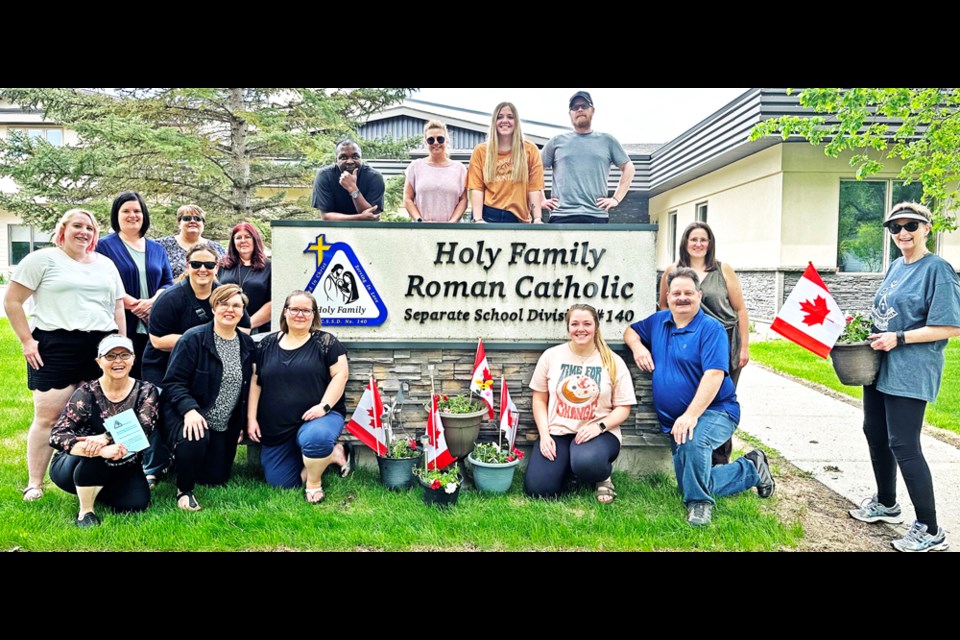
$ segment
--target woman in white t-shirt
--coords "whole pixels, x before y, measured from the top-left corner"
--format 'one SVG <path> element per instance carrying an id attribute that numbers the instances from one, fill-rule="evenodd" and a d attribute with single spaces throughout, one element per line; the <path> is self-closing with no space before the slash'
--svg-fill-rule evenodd
<path id="1" fill-rule="evenodd" d="M 4 301 L 4 307 L 13 329 L 20 340 L 27 365 L 28 388 L 33 391 L 34 417 L 28 434 L 27 457 L 29 480 L 23 494 L 24 501 L 35 501 L 43 496 L 42 482 L 53 451 L 48 444 L 52 426 L 75 389 L 82 382 L 100 377 L 96 346 L 110 333 L 125 333 L 126 325 L 123 305 L 124 289 L 118 270 L 110 259 L 95 252 L 99 234 L 99 226 L 91 212 L 72 208 L 58 220 L 54 238 L 55 248 L 40 249 L 24 257 L 15 270 Z M 36 303 L 29 324 L 23 304 L 32 296 Z"/>
<path id="2" fill-rule="evenodd" d="M 440 121 L 432 120 L 426 123 L 424 130 L 424 142 L 429 152 L 429 156 L 412 162 L 405 172 L 404 207 L 414 222 L 459 222 L 467 207 L 466 184 L 467 169 L 462 163 L 449 159 L 448 146 L 451 142 L 446 126 Z"/>
<path id="3" fill-rule="evenodd" d="M 562 493 L 566 480 L 576 475 L 582 482 L 596 484 L 596 499 L 607 505 L 617 497 L 611 480 L 613 463 L 619 455 L 622 439 L 619 426 L 628 419 L 632 406 L 637 403 L 632 379 L 624 360 L 612 352 L 601 336 L 597 311 L 591 305 L 575 304 L 567 311 L 566 324 L 570 340 L 543 352 L 530 383 L 533 394 L 533 413 L 540 437 L 531 454 L 525 478 L 525 492 L 532 497 L 555 497 Z"/>

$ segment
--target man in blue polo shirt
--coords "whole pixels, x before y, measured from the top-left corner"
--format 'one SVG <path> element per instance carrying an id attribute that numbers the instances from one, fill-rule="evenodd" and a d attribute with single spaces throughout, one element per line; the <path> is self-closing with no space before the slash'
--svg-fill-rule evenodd
<path id="1" fill-rule="evenodd" d="M 702 294 L 699 289 L 699 277 L 692 268 L 679 268 L 667 275 L 668 308 L 632 325 L 624 332 L 624 340 L 633 353 L 635 362 L 640 369 L 653 373 L 653 400 L 663 432 L 673 435 L 671 444 L 677 481 L 687 508 L 687 520 L 693 527 L 710 524 L 714 498 L 738 493 L 756 487 L 761 498 L 773 495 L 775 484 L 765 454 L 758 448 L 729 464 L 711 467 L 711 452 L 731 437 L 740 419 L 740 408 L 729 373 L 729 343 L 723 325 L 701 311 Z"/>

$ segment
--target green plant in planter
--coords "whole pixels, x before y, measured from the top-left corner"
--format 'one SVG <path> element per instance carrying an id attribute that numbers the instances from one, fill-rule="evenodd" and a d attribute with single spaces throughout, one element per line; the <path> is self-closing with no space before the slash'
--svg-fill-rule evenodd
<path id="1" fill-rule="evenodd" d="M 511 451 L 500 448 L 497 443 L 491 443 L 478 444 L 470 455 L 474 460 L 489 464 L 503 464 L 512 462 L 523 459 L 524 455 L 520 450 L 515 448 Z"/>
<path id="2" fill-rule="evenodd" d="M 873 333 L 871 321 L 858 312 L 852 315 L 846 317 L 846 326 L 837 341 L 840 344 L 852 344 L 866 341 L 868 336 Z"/>
<path id="3" fill-rule="evenodd" d="M 447 494 L 451 494 L 455 492 L 460 485 L 461 480 L 458 465 L 454 464 L 441 470 L 437 469 L 425 469 L 419 466 L 414 470 L 414 474 L 425 484 L 431 489 L 437 490 L 443 488 Z"/>
<path id="4" fill-rule="evenodd" d="M 486 405 L 480 401 L 470 396 L 461 395 L 451 397 L 443 394 L 437 404 L 441 413 L 450 414 L 467 414 L 485 410 L 487 409 Z"/>
<path id="5" fill-rule="evenodd" d="M 393 440 L 384 455 L 387 458 L 400 460 L 405 459 L 411 459 L 419 457 L 421 453 L 416 444 L 416 441 L 411 439 L 398 437 Z"/>

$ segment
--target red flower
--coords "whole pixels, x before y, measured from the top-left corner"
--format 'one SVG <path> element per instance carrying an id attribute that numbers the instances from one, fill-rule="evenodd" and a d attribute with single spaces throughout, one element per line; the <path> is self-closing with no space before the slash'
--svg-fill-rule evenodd
<path id="1" fill-rule="evenodd" d="M 431 483 L 430 488 L 436 490 L 441 488 L 442 486 L 441 482 L 439 480 L 435 480 Z"/>
<path id="2" fill-rule="evenodd" d="M 851 323 L 854 319 L 854 317 L 852 316 L 847 316 L 846 319 L 846 323 Z"/>
<path id="3" fill-rule="evenodd" d="M 518 449 L 514 449 L 512 453 L 516 456 L 517 459 L 522 459 L 525 457 L 524 456 L 523 452 Z"/>
<path id="4" fill-rule="evenodd" d="M 410 449 L 415 450 L 417 449 L 416 442 L 413 440 L 408 440 L 408 442 Z"/>
<path id="5" fill-rule="evenodd" d="M 513 455 L 508 455 L 506 459 L 507 462 L 513 462 L 515 459 Z"/>
<path id="6" fill-rule="evenodd" d="M 442 396 L 442 400 L 445 401 L 449 401 L 449 396 L 445 394 L 443 395 Z"/>

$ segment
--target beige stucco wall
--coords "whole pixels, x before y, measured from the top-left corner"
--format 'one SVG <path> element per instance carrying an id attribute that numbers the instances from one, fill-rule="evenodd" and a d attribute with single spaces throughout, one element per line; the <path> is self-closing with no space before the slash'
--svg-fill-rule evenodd
<path id="1" fill-rule="evenodd" d="M 717 236 L 718 259 L 729 262 L 739 269 L 775 268 L 779 265 L 780 215 L 782 198 L 781 161 L 781 145 L 757 153 L 651 199 L 650 204 L 651 221 L 660 225 L 657 244 L 656 264 L 659 270 L 669 266 L 672 251 L 669 245 L 667 214 L 677 210 L 677 241 L 679 242 L 683 229 L 695 219 L 697 203 L 708 202 L 708 222 Z"/>

